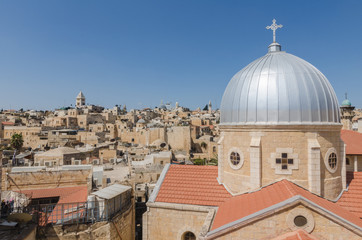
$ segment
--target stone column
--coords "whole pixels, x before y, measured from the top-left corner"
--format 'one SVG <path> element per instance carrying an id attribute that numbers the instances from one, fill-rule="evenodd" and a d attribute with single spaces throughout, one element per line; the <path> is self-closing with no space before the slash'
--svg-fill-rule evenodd
<path id="1" fill-rule="evenodd" d="M 356 154 L 354 157 L 354 172 L 358 172 L 358 158 Z"/>
<path id="2" fill-rule="evenodd" d="M 218 177 L 219 183 L 223 183 L 223 147 L 224 133 L 221 133 L 220 136 L 220 138 L 217 144 L 218 144 Z"/>
<path id="3" fill-rule="evenodd" d="M 261 141 L 261 137 L 252 137 L 250 145 L 250 185 L 253 189 L 260 188 L 261 186 L 261 167 L 262 169 L 261 162 L 261 150 L 260 145 Z"/>
<path id="4" fill-rule="evenodd" d="M 320 196 L 321 194 L 321 172 L 320 167 L 321 169 L 320 162 L 321 164 L 320 153 L 320 146 L 317 139 L 308 139 L 308 181 L 309 191 L 316 194 Z"/>
<path id="5" fill-rule="evenodd" d="M 343 141 L 341 141 L 341 155 L 340 153 L 342 161 L 341 168 L 342 187 L 344 189 L 346 189 L 347 182 L 346 177 L 346 158 L 345 151 L 346 143 L 345 145 Z"/>

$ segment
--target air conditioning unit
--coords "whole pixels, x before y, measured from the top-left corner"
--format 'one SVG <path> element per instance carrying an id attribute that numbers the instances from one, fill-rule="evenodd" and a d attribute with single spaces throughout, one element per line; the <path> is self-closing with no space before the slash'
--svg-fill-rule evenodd
<path id="1" fill-rule="evenodd" d="M 48 167 L 52 167 L 53 166 L 53 162 L 45 162 L 45 166 Z"/>
<path id="2" fill-rule="evenodd" d="M 110 163 L 114 164 L 115 163 L 115 159 L 110 159 Z"/>
<path id="3" fill-rule="evenodd" d="M 74 165 L 81 165 L 81 160 L 74 160 Z"/>
<path id="4" fill-rule="evenodd" d="M 93 161 L 93 165 L 99 165 L 99 159 L 94 159 Z"/>

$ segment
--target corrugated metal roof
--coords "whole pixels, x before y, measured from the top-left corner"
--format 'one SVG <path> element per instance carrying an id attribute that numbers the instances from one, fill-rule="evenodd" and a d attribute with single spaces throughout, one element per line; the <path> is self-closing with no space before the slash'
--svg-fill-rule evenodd
<path id="1" fill-rule="evenodd" d="M 87 170 L 92 169 L 92 165 L 63 165 L 62 168 L 62 170 Z"/>
<path id="2" fill-rule="evenodd" d="M 45 171 L 46 169 L 46 167 L 44 166 L 36 166 L 32 167 L 13 167 L 11 170 L 12 173 L 17 172 L 32 172 Z"/>
<path id="3" fill-rule="evenodd" d="M 128 191 L 132 187 L 119 184 L 114 184 L 98 191 L 91 193 L 91 195 L 95 195 L 101 198 L 107 199 L 111 199 L 119 195 L 124 192 Z"/>

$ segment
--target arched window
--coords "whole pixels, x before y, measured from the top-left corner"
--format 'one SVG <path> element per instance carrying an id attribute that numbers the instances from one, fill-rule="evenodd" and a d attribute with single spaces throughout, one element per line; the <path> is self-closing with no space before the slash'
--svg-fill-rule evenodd
<path id="1" fill-rule="evenodd" d="M 196 237 L 194 233 L 187 231 L 189 232 L 185 232 L 183 235 L 182 240 L 196 240 Z"/>

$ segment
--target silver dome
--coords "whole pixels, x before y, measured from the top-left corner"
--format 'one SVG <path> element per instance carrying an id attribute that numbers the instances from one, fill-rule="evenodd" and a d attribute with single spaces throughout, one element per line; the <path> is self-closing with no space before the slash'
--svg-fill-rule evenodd
<path id="1" fill-rule="evenodd" d="M 331 85 L 327 79 L 319 70 L 309 63 L 300 58 L 288 53 L 280 51 L 280 45 L 275 43 L 269 46 L 269 52 L 264 56 L 251 63 L 236 74 L 229 83 L 224 93 L 221 104 L 221 124 L 230 125 L 257 124 L 275 125 L 276 124 L 340 124 L 340 117 L 338 101 L 334 91 Z"/>

